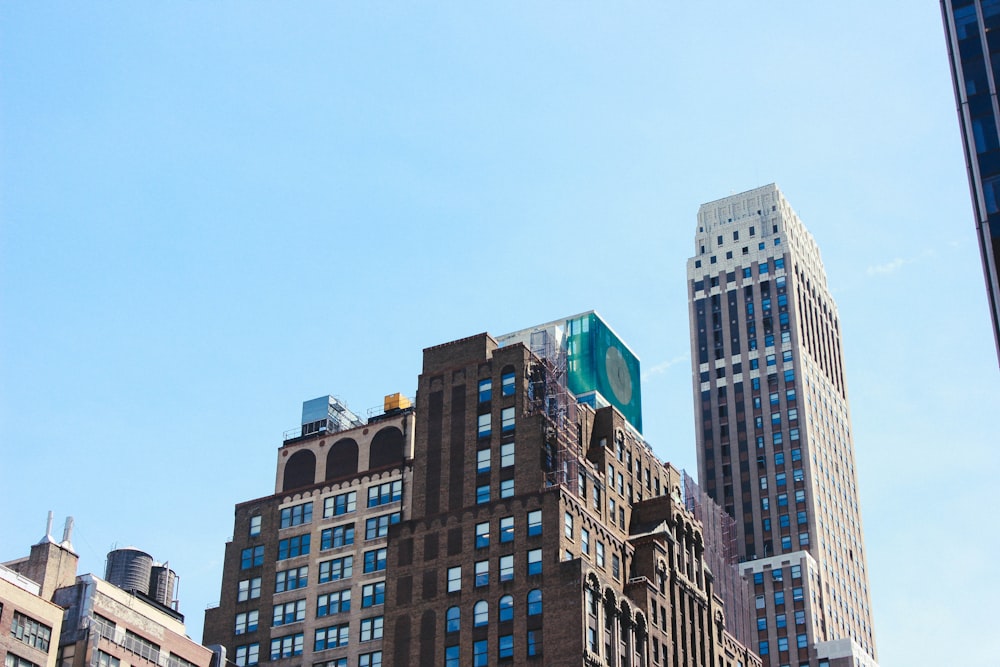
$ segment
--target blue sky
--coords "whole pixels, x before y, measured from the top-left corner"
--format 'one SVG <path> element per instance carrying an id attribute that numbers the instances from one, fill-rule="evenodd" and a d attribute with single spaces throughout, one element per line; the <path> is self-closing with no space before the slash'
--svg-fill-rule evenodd
<path id="1" fill-rule="evenodd" d="M 498 334 L 593 308 L 601 313 L 643 361 L 644 433 L 661 457 L 695 472 L 685 273 L 700 203 L 776 181 L 818 241 L 842 320 L 880 663 L 987 665 L 994 658 L 990 609 L 1000 593 L 995 570 L 998 454 L 988 416 L 1000 410 L 997 357 L 991 336 L 938 3 L 847 1 L 835 3 L 145 3 L 2 3 L 0 11 L 0 479 L 9 507 L 0 514 L 0 560 L 16 558 L 43 535 L 47 510 L 74 517 L 82 571 L 101 572 L 108 549 L 133 544 L 170 563 L 181 576 L 180 598 L 192 635 L 200 639 L 203 607 L 218 600 L 224 544 L 231 534 L 233 504 L 271 493 L 280 434 L 298 423 L 301 401 L 331 392 L 363 414 L 393 391 L 414 394 L 422 348 L 482 331 Z"/>

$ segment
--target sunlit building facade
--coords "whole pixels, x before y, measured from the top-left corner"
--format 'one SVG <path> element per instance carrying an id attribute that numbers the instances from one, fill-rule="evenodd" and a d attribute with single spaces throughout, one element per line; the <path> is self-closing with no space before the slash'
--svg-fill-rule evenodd
<path id="1" fill-rule="evenodd" d="M 816 242 L 774 184 L 701 205 L 698 217 L 694 256 L 688 260 L 692 368 L 700 483 L 707 493 L 736 520 L 736 539 L 745 572 L 752 582 L 756 630 L 755 648 L 766 664 L 829 667 L 875 664 L 877 659 L 839 320 Z"/>
<path id="2" fill-rule="evenodd" d="M 732 609 L 719 591 L 743 581 L 734 562 L 708 567 L 705 529 L 686 503 L 681 472 L 658 459 L 641 436 L 639 361 L 597 314 L 590 312 L 498 338 L 484 333 L 424 349 L 415 405 L 399 399 L 383 413 L 359 420 L 335 399 L 304 404 L 302 426 L 287 434 L 279 450 L 275 493 L 236 505 L 233 537 L 226 547 L 219 604 L 206 612 L 204 642 L 221 646 L 234 666 L 393 667 L 521 665 L 615 667 L 760 667 L 760 661 L 731 630 L 731 617 L 746 610 Z"/>

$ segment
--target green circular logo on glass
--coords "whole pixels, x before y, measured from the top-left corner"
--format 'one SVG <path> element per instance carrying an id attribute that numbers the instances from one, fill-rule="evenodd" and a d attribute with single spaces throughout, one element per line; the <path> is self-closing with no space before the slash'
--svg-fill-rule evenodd
<path id="1" fill-rule="evenodd" d="M 626 362 L 620 350 L 614 346 L 608 346 L 605 357 L 605 367 L 608 380 L 614 395 L 621 404 L 626 405 L 631 402 L 633 388 L 631 375 Z"/>

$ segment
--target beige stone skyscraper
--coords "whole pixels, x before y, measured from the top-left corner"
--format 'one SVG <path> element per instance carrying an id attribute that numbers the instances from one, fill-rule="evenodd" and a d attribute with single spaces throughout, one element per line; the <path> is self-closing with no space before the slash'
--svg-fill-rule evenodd
<path id="1" fill-rule="evenodd" d="M 699 476 L 702 488 L 736 520 L 737 542 L 753 592 L 756 620 L 756 648 L 767 665 L 833 667 L 876 664 L 877 659 L 839 320 L 816 242 L 776 186 L 772 184 L 701 205 L 698 215 L 695 252 L 687 267 Z"/>

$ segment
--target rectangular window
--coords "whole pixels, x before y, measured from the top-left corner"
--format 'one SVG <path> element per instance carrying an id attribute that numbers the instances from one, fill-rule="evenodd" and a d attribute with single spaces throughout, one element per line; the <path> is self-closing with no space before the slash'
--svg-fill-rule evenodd
<path id="1" fill-rule="evenodd" d="M 596 541 L 596 563 L 599 567 L 604 568 L 605 566 L 605 551 L 604 544 L 600 541 Z"/>
<path id="2" fill-rule="evenodd" d="M 306 534 L 280 540 L 278 547 L 278 561 L 282 560 L 308 554 L 310 549 L 310 534 Z"/>
<path id="3" fill-rule="evenodd" d="M 383 635 L 383 616 L 379 616 L 370 618 L 362 619 L 360 626 L 360 641 L 364 642 L 381 639 Z"/>
<path id="4" fill-rule="evenodd" d="M 804 597 L 803 587 L 794 587 L 793 590 L 793 601 L 803 601 Z"/>
<path id="5" fill-rule="evenodd" d="M 325 583 L 350 578 L 353 574 L 353 556 L 346 556 L 319 562 L 319 583 Z"/>
<path id="6" fill-rule="evenodd" d="M 515 407 L 508 407 L 503 409 L 501 413 L 502 427 L 502 432 L 507 433 L 513 431 L 515 428 Z"/>
<path id="7" fill-rule="evenodd" d="M 456 645 L 451 646 L 447 646 L 445 653 L 445 667 L 460 667 L 460 646 Z"/>
<path id="8" fill-rule="evenodd" d="M 514 555 L 504 555 L 500 557 L 499 562 L 500 581 L 511 581 L 514 577 Z"/>
<path id="9" fill-rule="evenodd" d="M 612 554 L 612 574 L 614 579 L 617 580 L 620 578 L 620 560 L 618 554 Z"/>
<path id="10" fill-rule="evenodd" d="M 255 515 L 250 518 L 249 531 L 250 537 L 260 535 L 261 529 L 262 517 L 259 515 Z"/>
<path id="11" fill-rule="evenodd" d="M 301 599 L 281 604 L 276 604 L 273 606 L 272 621 L 272 626 L 280 626 L 305 620 L 306 603 L 305 599 Z"/>
<path id="12" fill-rule="evenodd" d="M 480 403 L 491 401 L 492 389 L 492 381 L 489 379 L 479 380 L 478 387 L 478 399 Z"/>
<path id="13" fill-rule="evenodd" d="M 513 658 L 514 646 L 514 642 L 513 635 L 509 634 L 505 635 L 500 635 L 498 639 L 498 659 L 503 660 L 509 660 Z"/>
<path id="14" fill-rule="evenodd" d="M 369 508 L 400 501 L 402 494 L 402 480 L 396 480 L 369 487 L 368 492 L 368 506 Z"/>
<path id="15" fill-rule="evenodd" d="M 475 641 L 473 645 L 473 667 L 487 667 L 488 663 L 488 640 L 482 640 Z"/>
<path id="16" fill-rule="evenodd" d="M 574 538 L 574 522 L 572 514 L 567 511 L 564 515 L 564 533 L 565 537 L 571 540 Z"/>
<path id="17" fill-rule="evenodd" d="M 491 449 L 482 449 L 477 451 L 477 474 L 489 473 L 491 466 Z"/>
<path id="18" fill-rule="evenodd" d="M 303 588 L 307 585 L 308 573 L 308 566 L 303 566 L 298 568 L 293 568 L 276 573 L 275 588 L 276 593 Z"/>
<path id="19" fill-rule="evenodd" d="M 314 651 L 321 651 L 339 647 L 347 646 L 349 642 L 349 624 L 346 623 L 337 625 L 326 627 L 315 630 L 314 643 Z"/>
<path id="20" fill-rule="evenodd" d="M 259 663 L 259 643 L 254 643 L 236 647 L 235 660 L 236 667 L 250 667 Z"/>
<path id="21" fill-rule="evenodd" d="M 490 500 L 490 488 L 488 484 L 477 486 L 476 491 L 476 504 L 487 504 Z"/>
<path id="22" fill-rule="evenodd" d="M 774 602 L 775 606 L 784 604 L 784 591 L 774 591 Z"/>
<path id="23" fill-rule="evenodd" d="M 344 612 L 349 612 L 351 608 L 351 589 L 345 589 L 345 590 L 322 594 L 317 597 L 317 617 L 323 617 Z"/>
<path id="24" fill-rule="evenodd" d="M 797 644 L 797 648 L 807 648 L 808 644 L 808 639 L 806 634 L 798 634 L 796 637 Z"/>
<path id="25" fill-rule="evenodd" d="M 302 633 L 295 634 L 271 639 L 270 659 L 273 660 L 301 655 L 303 651 L 304 637 Z"/>
<path id="26" fill-rule="evenodd" d="M 527 573 L 530 575 L 542 574 L 542 549 L 535 549 L 529 551 L 527 555 Z"/>
<path id="27" fill-rule="evenodd" d="M 354 533 L 355 535 L 354 523 L 350 524 L 345 524 L 322 530 L 321 535 L 321 550 L 326 550 L 350 545 L 354 543 Z"/>
<path id="28" fill-rule="evenodd" d="M 385 581 L 380 581 L 364 585 L 362 591 L 362 608 L 366 608 L 372 606 L 384 604 L 385 594 Z"/>
<path id="29" fill-rule="evenodd" d="M 259 621 L 259 613 L 257 609 L 252 611 L 236 614 L 234 633 L 237 635 L 256 631 Z"/>
<path id="30" fill-rule="evenodd" d="M 97 650 L 97 667 L 120 667 L 120 659 L 103 651 Z M 31 663 L 20 659 L 9 653 L 4 667 L 21 667 L 25 666 L 38 667 Z M 19 659 L 22 662 L 18 663 Z"/>
<path id="31" fill-rule="evenodd" d="M 511 515 L 507 517 L 502 517 L 500 521 L 500 542 L 505 543 L 513 541 L 514 537 L 514 519 Z"/>
<path id="32" fill-rule="evenodd" d="M 490 537 L 489 536 L 490 529 L 489 522 L 477 523 L 475 529 L 475 545 L 477 549 L 485 548 L 489 546 Z"/>
<path id="33" fill-rule="evenodd" d="M 280 527 L 282 529 L 311 522 L 313 505 L 311 501 L 280 510 Z"/>
<path id="34" fill-rule="evenodd" d="M 382 650 L 364 654 L 359 656 L 358 667 L 382 667 Z"/>
<path id="35" fill-rule="evenodd" d="M 541 510 L 534 510 L 527 513 L 527 519 L 528 527 L 527 532 L 528 536 L 542 535 L 542 514 Z"/>
<path id="36" fill-rule="evenodd" d="M 475 561 L 474 570 L 474 586 L 478 587 L 489 586 L 489 560 Z"/>
<path id="37" fill-rule="evenodd" d="M 801 579 L 801 565 L 791 565 L 791 575 L 792 579 Z"/>
<path id="38" fill-rule="evenodd" d="M 394 513 L 370 518 L 366 520 L 366 540 L 381 538 L 387 535 L 389 526 L 400 522 L 400 511 Z"/>
<path id="39" fill-rule="evenodd" d="M 528 630 L 526 635 L 527 653 L 528 657 L 533 657 L 542 655 L 542 629 L 536 630 Z"/>
<path id="40" fill-rule="evenodd" d="M 590 534 L 588 530 L 584 528 L 581 528 L 581 550 L 583 554 L 590 555 Z"/>
<path id="41" fill-rule="evenodd" d="M 14 611 L 12 620 L 11 633 L 13 637 L 27 645 L 42 651 L 48 651 L 51 638 L 51 628 L 18 611 Z"/>
<path id="42" fill-rule="evenodd" d="M 502 444 L 500 449 L 501 457 L 501 467 L 505 468 L 513 466 L 515 463 L 515 446 L 513 442 Z"/>
<path id="43" fill-rule="evenodd" d="M 363 569 L 364 573 L 368 573 L 378 571 L 386 570 L 386 559 L 387 549 L 385 547 L 364 552 L 364 564 Z"/>
<path id="44" fill-rule="evenodd" d="M 514 496 L 514 479 L 509 479 L 505 480 L 501 480 L 500 487 L 500 498 L 509 498 Z"/>
<path id="45" fill-rule="evenodd" d="M 347 493 L 325 498 L 324 501 L 324 518 L 328 518 L 345 514 L 356 511 L 357 491 L 352 491 Z"/>
<path id="46" fill-rule="evenodd" d="M 779 637 L 777 646 L 779 652 L 788 652 L 788 637 Z"/>
<path id="47" fill-rule="evenodd" d="M 247 569 L 259 566 L 263 564 L 264 554 L 264 546 L 262 545 L 252 547 L 243 549 L 241 553 L 241 569 Z"/>
<path id="48" fill-rule="evenodd" d="M 512 396 L 515 392 L 515 374 L 511 372 L 502 375 L 502 396 Z"/>
<path id="49" fill-rule="evenodd" d="M 249 579 L 239 581 L 238 596 L 238 601 L 243 602 L 252 599 L 260 598 L 261 588 L 261 576 Z"/>
<path id="50" fill-rule="evenodd" d="M 487 413 L 478 416 L 478 437 L 483 438 L 491 436 L 491 414 Z"/>
<path id="51" fill-rule="evenodd" d="M 457 592 L 461 590 L 461 566 L 449 567 L 446 575 L 448 576 L 447 583 L 447 592 Z"/>

